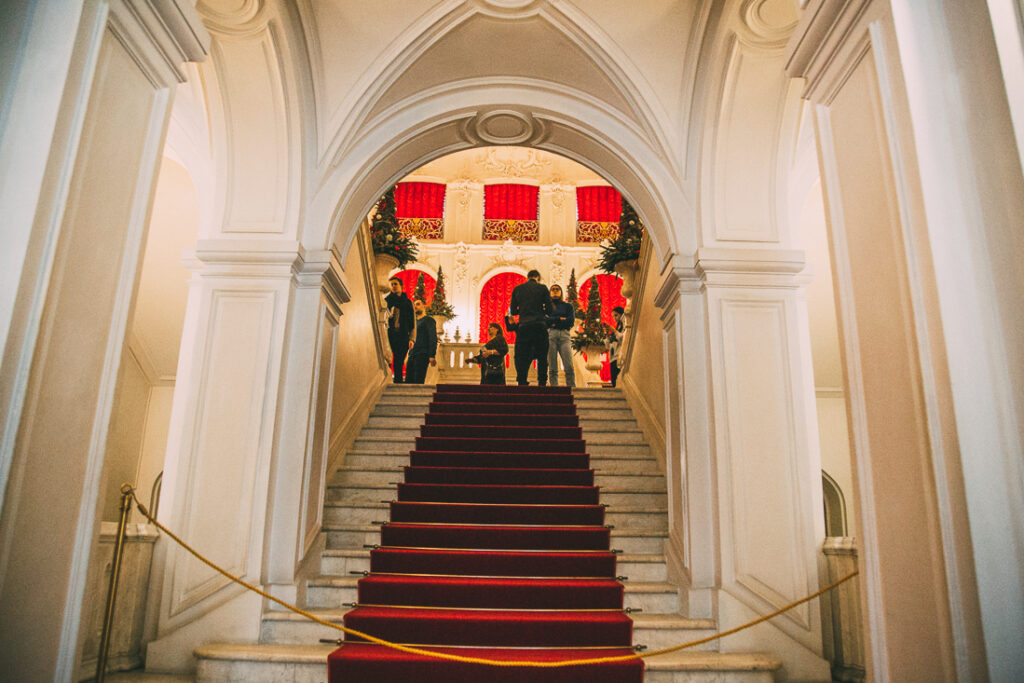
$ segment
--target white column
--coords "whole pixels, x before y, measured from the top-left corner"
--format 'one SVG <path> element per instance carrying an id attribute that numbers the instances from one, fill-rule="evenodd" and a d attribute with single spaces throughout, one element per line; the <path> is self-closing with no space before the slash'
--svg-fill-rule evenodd
<path id="1" fill-rule="evenodd" d="M 819 585 L 818 550 L 824 538 L 820 460 L 806 304 L 801 292 L 802 253 L 798 252 L 732 249 L 699 250 L 696 268 L 703 281 L 706 306 L 712 416 L 720 536 L 721 588 L 719 595 L 719 628 L 728 629 L 815 591 Z M 813 679 L 828 675 L 827 663 L 821 657 L 820 614 L 816 606 L 806 603 L 755 629 L 738 634 L 724 644 L 725 649 L 764 648 L 781 654 L 791 675 Z"/>
<path id="2" fill-rule="evenodd" d="M 285 370 L 281 386 L 281 398 L 268 504 L 270 518 L 266 558 L 267 582 L 273 594 L 292 603 L 296 602 L 303 577 L 318 570 L 322 517 L 331 427 L 329 423 L 334 384 L 338 326 L 343 304 L 349 301 L 350 294 L 338 261 L 331 251 L 306 255 L 294 266 L 287 337 L 284 353 Z"/>
<path id="3" fill-rule="evenodd" d="M 802 291 L 802 255 L 795 251 L 715 248 L 698 251 L 695 268 L 671 268 L 664 277 L 655 302 L 663 311 L 663 361 L 666 373 L 666 471 L 673 500 L 670 507 L 669 565 L 687 588 L 690 617 L 716 617 L 722 631 L 772 611 L 817 589 L 819 582 L 819 547 L 824 537 L 818 444 L 808 321 Z M 821 657 L 821 618 L 815 605 L 803 605 L 767 623 L 731 637 L 720 646 L 727 651 L 768 650 L 783 658 L 790 676 L 805 680 L 828 679 L 828 664 Z"/>
<path id="4" fill-rule="evenodd" d="M 8 299 L 0 304 L 0 328 L 9 329 L 0 376 L 0 407 L 4 419 L 0 453 L 0 489 L 4 492 L 0 525 L 0 670 L 11 680 L 71 680 L 77 671 L 83 598 L 90 552 L 96 547 L 98 499 L 114 391 L 160 157 L 175 86 L 184 79 L 181 63 L 204 56 L 207 36 L 190 2 L 130 3 L 115 1 L 59 8 L 50 3 L 33 4 L 21 61 L 38 59 L 40 32 L 52 37 L 50 58 L 19 69 L 19 78 L 39 66 L 54 69 L 44 82 L 19 84 L 9 93 L 11 134 L 26 138 L 11 147 L 5 130 L 0 156 L 6 191 L 26 191 L 14 215 L 11 256 L 21 260 L 14 315 L 8 316 Z M 35 125 L 20 129 L 26 107 L 41 104 Z M 47 146 L 45 174 L 40 172 L 37 143 Z M 60 87 L 60 109 L 54 110 L 55 87 Z M 0 204 L 6 211 L 9 195 L 2 195 Z"/>
<path id="5" fill-rule="evenodd" d="M 279 407 L 290 399 L 286 386 L 282 391 L 282 367 L 291 296 L 303 299 L 309 292 L 298 283 L 305 265 L 296 242 L 261 240 L 202 240 L 197 247 L 183 334 L 166 457 L 160 520 L 225 570 L 256 584 L 264 583 L 275 429 Z M 156 670 L 190 670 L 193 648 L 203 642 L 258 640 L 263 599 L 207 568 L 175 544 L 165 543 L 155 561 L 154 588 L 160 594 L 157 639 L 148 645 L 147 666 Z M 288 447 L 280 457 L 298 459 L 301 455 Z M 297 416 L 300 421 L 308 413 L 308 402 Z M 306 323 L 301 311 L 295 326 Z"/>

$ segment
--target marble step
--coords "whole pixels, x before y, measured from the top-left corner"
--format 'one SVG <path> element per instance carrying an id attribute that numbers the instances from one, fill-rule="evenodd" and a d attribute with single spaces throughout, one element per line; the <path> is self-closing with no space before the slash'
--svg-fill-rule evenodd
<path id="1" fill-rule="evenodd" d="M 414 442 L 415 438 L 421 435 L 420 422 L 411 420 L 407 426 L 375 426 L 371 424 L 362 428 L 356 440 L 356 448 L 360 443 L 377 442 L 384 442 L 407 443 Z M 584 438 L 589 446 L 599 444 L 612 444 L 628 446 L 645 444 L 645 437 L 633 422 L 632 429 L 605 429 L 599 426 L 582 432 Z M 524 428 L 521 433 L 522 438 L 529 438 L 529 430 Z"/>
<path id="2" fill-rule="evenodd" d="M 715 634 L 715 624 L 714 620 L 692 619 L 670 614 L 649 614 L 641 612 L 631 614 L 634 623 L 633 632 L 633 642 L 652 650 L 670 647 Z M 260 641 L 266 644 L 311 644 L 323 639 L 336 639 L 342 637 L 342 632 L 289 611 L 265 613 L 262 619 Z M 309 608 L 311 613 L 324 620 L 340 625 L 348 608 L 326 608 Z M 717 651 L 717 641 L 696 646 L 696 650 Z"/>
<path id="3" fill-rule="evenodd" d="M 371 418 L 396 417 L 419 418 L 422 424 L 422 417 L 426 411 L 427 403 L 415 403 L 406 401 L 400 402 L 394 402 L 383 400 L 377 404 L 371 414 Z M 633 413 L 626 402 L 614 408 L 598 408 L 585 405 L 577 405 L 576 415 L 582 420 L 635 420 Z"/>
<path id="4" fill-rule="evenodd" d="M 331 478 L 328 487 L 365 486 L 386 486 L 403 480 L 404 470 L 400 467 L 360 467 L 342 466 Z M 665 485 L 663 476 L 659 474 L 626 473 L 616 474 L 604 474 L 595 472 L 595 484 L 603 489 L 620 489 L 641 492 L 665 492 Z"/>
<path id="5" fill-rule="evenodd" d="M 671 584 L 663 582 L 641 582 L 629 580 L 624 583 L 624 607 L 639 610 L 643 613 L 656 614 L 679 614 L 679 601 L 678 590 Z M 357 584 L 360 577 L 352 576 L 329 576 L 323 575 L 307 581 L 306 589 L 306 606 L 312 608 L 324 608 L 341 609 L 344 604 L 357 602 L 358 591 Z"/>
<path id="6" fill-rule="evenodd" d="M 367 434 L 368 430 L 364 428 L 363 432 L 355 440 L 352 447 L 352 451 L 383 452 L 407 452 L 415 447 L 415 438 L 418 434 L 418 430 L 407 430 L 409 434 Z M 638 433 L 632 433 L 632 439 L 628 441 L 623 441 L 617 438 L 615 434 L 608 434 L 587 440 L 586 449 L 591 456 L 610 455 L 631 455 L 650 456 L 650 447 L 642 441 L 642 436 Z"/>
<path id="7" fill-rule="evenodd" d="M 362 497 L 369 500 L 355 500 L 348 498 L 340 501 L 324 503 L 323 523 L 325 527 L 334 527 L 346 525 L 364 525 L 387 521 L 389 517 L 389 505 L 380 498 L 373 500 L 374 492 L 380 489 L 363 489 Z M 619 505 L 609 506 L 605 513 L 605 524 L 611 525 L 616 529 L 643 529 L 659 531 L 667 530 L 667 508 L 641 504 L 636 506 Z"/>
<path id="8" fill-rule="evenodd" d="M 326 491 L 326 503 L 332 504 L 343 503 L 375 503 L 384 500 L 397 500 L 395 481 L 401 480 L 401 472 L 397 477 L 393 476 L 384 482 L 337 485 L 330 485 Z M 646 506 L 667 509 L 667 493 L 664 487 L 650 490 L 639 490 L 615 487 L 602 487 L 600 491 L 600 502 L 616 510 L 621 506 L 628 508 Z"/>
<path id="9" fill-rule="evenodd" d="M 667 539 L 667 531 L 657 530 L 621 527 L 611 530 L 610 546 L 626 555 L 664 554 L 664 544 Z M 380 527 L 372 524 L 349 524 L 329 525 L 325 523 L 323 531 L 326 535 L 326 548 L 330 550 L 337 549 L 360 549 L 380 543 Z"/>
<path id="10" fill-rule="evenodd" d="M 649 447 L 645 446 L 635 449 L 617 449 L 596 444 L 590 451 L 590 464 L 598 475 L 615 474 L 638 474 L 657 475 L 661 473 L 657 460 L 649 455 Z M 410 443 L 408 448 L 393 445 L 388 450 L 363 450 L 355 448 L 347 453 L 344 459 L 344 466 L 359 469 L 368 467 L 397 469 L 410 464 L 409 453 L 412 449 Z M 623 452 L 636 449 L 640 452 Z"/>
<path id="11" fill-rule="evenodd" d="M 414 414 L 404 415 L 371 414 L 364 429 L 369 430 L 366 434 L 376 434 L 385 430 L 417 430 L 424 422 L 423 413 L 418 411 Z M 584 439 L 589 432 L 593 433 L 602 432 L 620 432 L 640 433 L 636 420 L 629 414 L 616 419 L 600 418 L 581 418 L 578 425 L 583 429 Z"/>
<path id="12" fill-rule="evenodd" d="M 250 683 L 322 683 L 326 678 L 326 658 L 335 649 L 335 645 L 306 645 L 266 643 L 262 644 L 207 644 L 196 649 L 197 670 L 195 680 L 199 683 L 234 681 Z M 645 683 L 769 683 L 774 680 L 773 673 L 781 667 L 781 662 L 773 656 L 759 653 L 724 653 L 704 651 L 686 651 L 651 658 L 646 662 Z"/>
<path id="13" fill-rule="evenodd" d="M 647 582 L 666 582 L 667 571 L 664 554 L 618 555 L 616 566 L 617 575 L 626 576 L 629 581 Z M 323 576 L 351 576 L 350 572 L 368 572 L 370 568 L 370 550 L 361 548 L 341 548 L 322 551 L 320 570 Z"/>

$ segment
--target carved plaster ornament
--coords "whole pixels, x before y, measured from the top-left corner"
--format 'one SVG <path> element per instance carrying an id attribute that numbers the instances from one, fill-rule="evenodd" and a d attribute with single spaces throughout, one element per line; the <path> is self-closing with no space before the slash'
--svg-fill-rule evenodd
<path id="1" fill-rule="evenodd" d="M 531 149 L 527 151 L 524 158 L 508 158 L 512 153 L 492 147 L 482 154 L 478 156 L 476 160 L 479 165 L 491 171 L 506 177 L 529 177 L 544 170 L 551 165 L 552 160 L 541 155 L 535 150 Z M 515 156 L 520 156 L 520 152 L 514 152 Z"/>
<path id="2" fill-rule="evenodd" d="M 565 276 L 565 248 L 561 245 L 557 243 L 551 248 L 552 256 L 552 265 L 549 275 L 551 284 L 561 284 Z"/>
<path id="3" fill-rule="evenodd" d="M 456 200 L 459 206 L 465 209 L 468 207 L 473 189 L 473 180 L 466 178 L 460 178 L 448 183 L 448 189 L 456 193 Z"/>
<path id="4" fill-rule="evenodd" d="M 510 239 L 508 239 L 499 247 L 498 254 L 492 257 L 492 263 L 495 265 L 522 265 L 523 261 L 523 255 L 522 248 Z"/>
<path id="5" fill-rule="evenodd" d="M 460 241 L 456 246 L 455 251 L 455 266 L 453 274 L 453 283 L 456 289 L 464 289 L 467 280 L 469 269 L 469 247 L 465 243 Z"/>
<path id="6" fill-rule="evenodd" d="M 749 32 L 748 40 L 758 47 L 769 49 L 781 48 L 787 44 L 790 35 L 799 20 L 792 3 L 787 0 L 745 0 L 739 8 L 740 17 L 743 25 Z"/>
<path id="7" fill-rule="evenodd" d="M 556 210 L 561 210 L 565 204 L 565 201 L 569 193 L 575 191 L 575 186 L 559 183 L 550 186 L 552 204 Z"/>

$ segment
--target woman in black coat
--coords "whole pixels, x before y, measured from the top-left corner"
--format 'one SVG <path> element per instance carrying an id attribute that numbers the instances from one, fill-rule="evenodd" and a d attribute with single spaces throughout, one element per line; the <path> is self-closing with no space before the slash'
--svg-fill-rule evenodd
<path id="1" fill-rule="evenodd" d="M 490 323 L 488 327 L 489 339 L 479 354 L 469 360 L 479 363 L 481 367 L 481 384 L 505 385 L 505 357 L 508 352 L 508 346 L 500 326 L 496 323 Z"/>

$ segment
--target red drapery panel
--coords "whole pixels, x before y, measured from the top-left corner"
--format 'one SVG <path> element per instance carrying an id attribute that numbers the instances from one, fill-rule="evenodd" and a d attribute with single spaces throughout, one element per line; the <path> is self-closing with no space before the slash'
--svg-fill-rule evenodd
<path id="1" fill-rule="evenodd" d="M 480 297 L 480 310 L 479 341 L 484 342 L 488 341 L 487 327 L 492 322 L 497 322 L 505 331 L 504 318 L 510 306 L 512 291 L 518 285 L 526 281 L 524 276 L 518 273 L 506 272 L 496 275 L 488 280 L 483 287 Z M 515 334 L 506 332 L 505 337 L 509 344 L 514 343 Z"/>
<path id="2" fill-rule="evenodd" d="M 618 235 L 622 201 L 620 193 L 614 188 L 609 186 L 588 186 L 586 187 L 577 187 L 577 217 L 576 236 L 577 242 L 600 242 L 605 239 L 613 239 Z"/>
<path id="3" fill-rule="evenodd" d="M 539 241 L 539 216 L 538 212 L 539 190 L 537 186 L 518 184 L 496 184 L 484 186 L 484 226 L 483 235 L 484 239 L 492 240 Z"/>
<path id="4" fill-rule="evenodd" d="M 443 239 L 443 219 L 446 185 L 442 183 L 418 182 L 404 182 L 398 184 L 395 191 L 396 211 L 400 229 L 407 233 L 420 239 Z"/>
<path id="5" fill-rule="evenodd" d="M 402 280 L 403 286 L 403 291 L 408 295 L 411 300 L 415 299 L 414 293 L 418 278 L 422 274 L 424 278 L 424 287 L 426 298 L 425 304 L 429 306 L 433 298 L 433 294 L 436 284 L 435 278 L 429 274 L 419 270 L 411 269 L 395 272 L 395 276 Z"/>
<path id="6" fill-rule="evenodd" d="M 626 307 L 627 299 L 621 295 L 622 280 L 618 276 L 609 274 L 599 274 L 592 277 L 582 284 L 579 289 L 579 300 L 585 309 L 589 296 L 590 289 L 595 279 L 597 280 L 599 296 L 601 300 L 602 310 L 602 322 L 614 327 L 615 323 L 612 313 L 612 309 L 617 306 Z M 610 365 L 607 352 L 605 352 L 600 373 L 602 381 L 610 381 Z"/>

